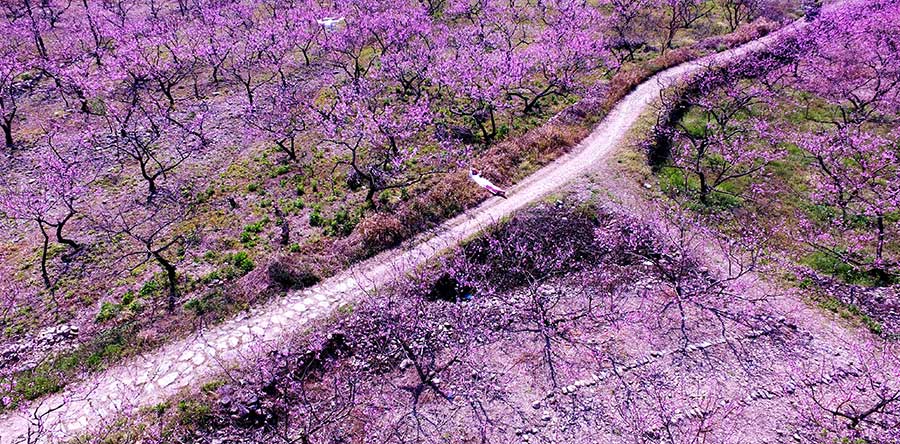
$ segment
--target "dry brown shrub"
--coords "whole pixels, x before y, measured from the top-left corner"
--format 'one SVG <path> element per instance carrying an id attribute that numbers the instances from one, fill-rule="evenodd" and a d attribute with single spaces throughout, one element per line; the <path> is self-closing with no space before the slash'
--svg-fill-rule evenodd
<path id="1" fill-rule="evenodd" d="M 664 55 L 640 64 L 628 65 L 615 74 L 609 83 L 607 92 L 602 108 L 605 112 L 610 111 L 615 105 L 639 85 L 655 74 L 661 71 L 697 58 L 700 54 L 694 47 L 686 47 L 670 51 Z"/>
<path id="2" fill-rule="evenodd" d="M 610 81 L 607 94 L 601 108 L 608 113 L 619 101 L 631 92 L 634 88 L 652 75 L 652 73 L 645 65 L 630 65 L 616 73 Z"/>
<path id="3" fill-rule="evenodd" d="M 402 240 L 408 236 L 408 231 L 400 220 L 394 215 L 382 212 L 370 214 L 361 220 L 349 238 L 351 242 L 357 244 L 366 255 L 372 254 L 398 245 Z"/>
<path id="4" fill-rule="evenodd" d="M 270 258 L 263 264 L 258 265 L 249 273 L 242 277 L 232 286 L 228 290 L 230 299 L 253 304 L 256 300 L 263 300 L 286 289 L 296 289 L 308 287 L 317 283 L 325 276 L 329 275 L 330 271 L 324 264 L 312 257 L 300 254 L 279 254 Z"/>
<path id="5" fill-rule="evenodd" d="M 672 67 L 695 59 L 701 55 L 697 48 L 693 47 L 683 47 L 668 52 L 664 55 L 656 58 L 647 63 L 649 71 L 654 74 L 661 71 Z"/>
<path id="6" fill-rule="evenodd" d="M 752 22 L 742 24 L 733 32 L 726 35 L 710 37 L 697 44 L 699 48 L 712 51 L 730 49 L 764 36 L 779 28 L 779 23 L 764 17 L 760 17 Z"/>
<path id="7" fill-rule="evenodd" d="M 400 212 L 399 218 L 407 229 L 413 232 L 428 228 L 476 205 L 484 199 L 483 191 L 468 179 L 468 172 L 462 169 L 443 176 L 437 181 L 427 186 L 419 187 L 416 191 L 418 195 L 405 203 L 405 207 Z"/>

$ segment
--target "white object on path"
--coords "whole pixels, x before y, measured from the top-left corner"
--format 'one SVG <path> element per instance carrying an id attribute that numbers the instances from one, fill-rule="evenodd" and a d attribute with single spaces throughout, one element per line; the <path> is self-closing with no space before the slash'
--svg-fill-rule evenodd
<path id="1" fill-rule="evenodd" d="M 334 29 L 337 25 L 345 20 L 345 17 L 333 18 L 327 17 L 325 18 L 316 20 L 318 24 L 328 29 Z"/>
<path id="2" fill-rule="evenodd" d="M 469 173 L 469 177 L 477 184 L 483 188 L 484 188 L 493 194 L 504 198 L 505 199 L 507 198 L 505 190 L 495 185 L 487 179 L 479 175 L 478 171 L 472 168 Z"/>

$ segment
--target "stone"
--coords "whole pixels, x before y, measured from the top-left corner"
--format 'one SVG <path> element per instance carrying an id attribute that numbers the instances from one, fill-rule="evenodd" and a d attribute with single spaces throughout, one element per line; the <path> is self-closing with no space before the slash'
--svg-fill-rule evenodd
<path id="1" fill-rule="evenodd" d="M 197 354 L 192 358 L 191 362 L 195 365 L 200 365 L 204 363 L 206 359 L 204 355 L 200 354 Z"/>
<path id="2" fill-rule="evenodd" d="M 176 372 L 171 372 L 158 379 L 157 384 L 159 387 L 163 388 L 167 387 L 173 383 L 180 375 Z"/>

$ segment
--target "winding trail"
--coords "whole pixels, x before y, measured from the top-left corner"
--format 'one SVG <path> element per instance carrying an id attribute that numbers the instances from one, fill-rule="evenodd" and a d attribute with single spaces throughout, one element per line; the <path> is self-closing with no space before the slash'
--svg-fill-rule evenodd
<path id="1" fill-rule="evenodd" d="M 642 84 L 616 105 L 591 134 L 571 152 L 536 172 L 509 190 L 509 200 L 494 198 L 399 247 L 362 262 L 314 287 L 289 294 L 209 329 L 171 343 L 145 355 L 133 358 L 85 381 L 72 384 L 61 393 L 47 397 L 19 411 L 0 416 L 0 444 L 42 443 L 65 439 L 87 431 L 91 425 L 113 420 L 117 414 L 127 409 L 158 404 L 183 389 L 224 371 L 236 363 L 275 348 L 283 338 L 303 332 L 311 320 L 328 315 L 363 292 L 387 283 L 394 277 L 421 264 L 446 248 L 557 190 L 591 170 L 620 146 L 632 126 L 668 85 L 711 64 L 722 63 L 765 48 L 775 37 L 801 29 L 805 23 L 798 21 L 773 34 L 734 49 L 680 65 L 657 74 Z M 43 432 L 41 438 L 28 438 L 39 430 Z"/>

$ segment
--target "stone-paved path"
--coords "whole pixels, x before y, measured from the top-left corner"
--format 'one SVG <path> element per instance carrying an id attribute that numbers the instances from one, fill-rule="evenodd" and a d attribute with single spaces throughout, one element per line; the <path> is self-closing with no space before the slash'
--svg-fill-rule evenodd
<path id="1" fill-rule="evenodd" d="M 733 59 L 763 48 L 778 35 L 791 32 L 804 25 L 798 22 L 774 34 L 737 48 L 669 69 L 651 78 L 622 100 L 586 139 L 571 152 L 533 174 L 509 190 L 509 200 L 492 198 L 470 211 L 447 222 L 437 229 L 403 246 L 362 262 L 314 287 L 287 295 L 196 335 L 171 343 L 145 355 L 130 360 L 82 382 L 71 384 L 62 393 L 50 396 L 20 411 L 0 416 L 0 444 L 27 443 L 29 430 L 34 430 L 36 417 L 41 417 L 45 433 L 43 438 L 30 442 L 51 442 L 76 435 L 90 425 L 112 418 L 125 407 L 148 406 L 161 402 L 180 390 L 228 369 L 229 365 L 276 347 L 282 337 L 302 332 L 311 320 L 326 315 L 361 292 L 383 284 L 405 270 L 410 270 L 460 240 L 542 198 L 589 171 L 621 144 L 629 129 L 658 96 L 661 90 L 675 81 L 708 65 Z"/>

